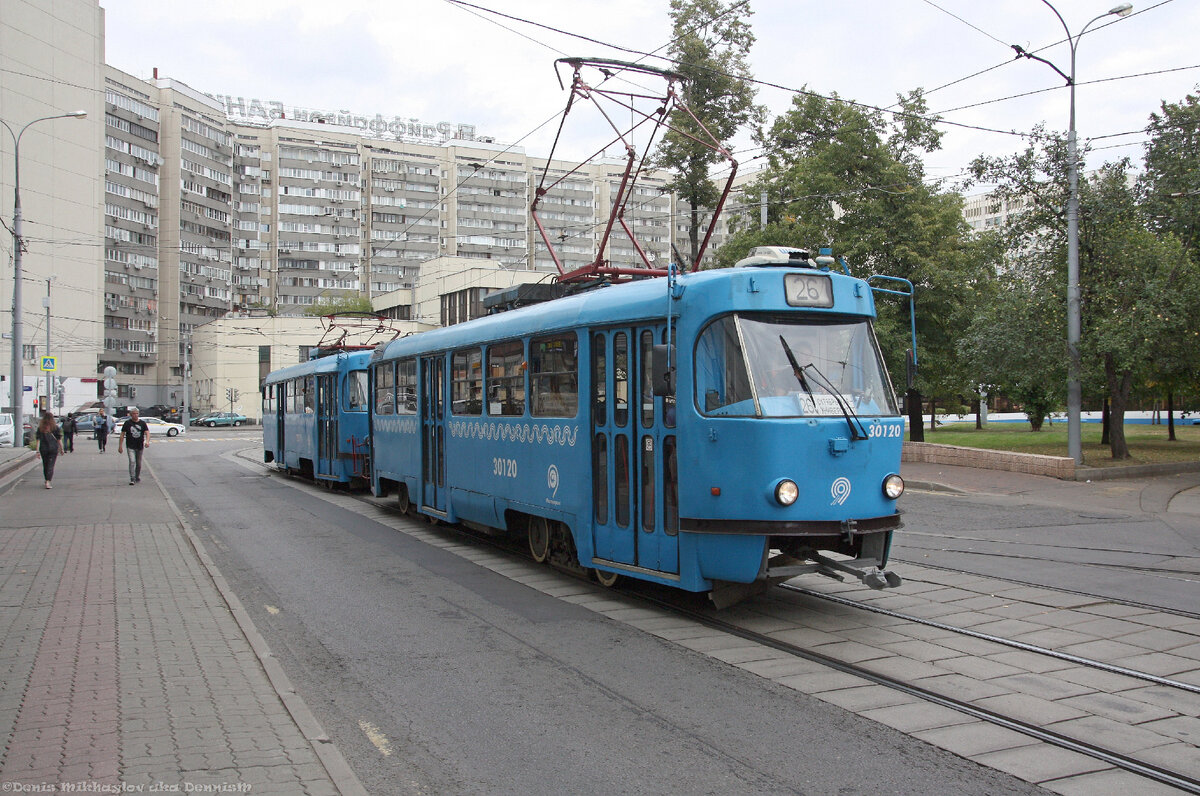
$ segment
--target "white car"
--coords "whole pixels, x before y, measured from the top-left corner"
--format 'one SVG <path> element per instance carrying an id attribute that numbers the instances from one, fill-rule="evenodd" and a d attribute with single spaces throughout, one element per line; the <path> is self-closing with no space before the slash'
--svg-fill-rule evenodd
<path id="1" fill-rule="evenodd" d="M 169 422 L 156 417 L 143 417 L 142 420 L 147 424 L 151 436 L 163 436 L 174 437 L 186 431 L 186 427 L 181 424 Z M 123 421 L 118 423 L 116 430 L 118 434 Z"/>
<path id="2" fill-rule="evenodd" d="M 0 415 L 0 447 L 13 447 L 15 438 L 14 419 L 12 414 L 5 413 Z"/>

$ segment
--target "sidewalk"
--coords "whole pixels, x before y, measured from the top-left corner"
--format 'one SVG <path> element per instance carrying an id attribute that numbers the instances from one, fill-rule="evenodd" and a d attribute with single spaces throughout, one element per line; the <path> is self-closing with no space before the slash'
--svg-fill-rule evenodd
<path id="1" fill-rule="evenodd" d="M 1093 482 L 1083 481 L 1068 481 L 1045 476 L 958 466 L 916 462 L 903 462 L 900 472 L 909 489 L 963 493 L 1023 496 L 1034 502 L 1063 506 L 1102 507 L 1121 511 L 1136 510 L 1151 513 L 1174 513 L 1200 516 L 1200 473 L 1133 477 Z"/>
<path id="2" fill-rule="evenodd" d="M 151 465 L 144 468 L 141 483 L 130 487 L 125 457 L 112 444 L 104 455 L 88 440 L 59 459 L 52 490 L 44 489 L 39 459 L 29 451 L 0 448 L 0 751 L 0 784 L 5 792 L 187 792 L 357 794 L 366 792 L 290 684 L 236 597 L 230 592 L 168 495 L 160 487 Z"/>

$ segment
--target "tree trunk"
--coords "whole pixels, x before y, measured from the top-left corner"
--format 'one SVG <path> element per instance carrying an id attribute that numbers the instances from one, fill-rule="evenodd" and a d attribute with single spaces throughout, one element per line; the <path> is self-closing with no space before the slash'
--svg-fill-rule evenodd
<path id="1" fill-rule="evenodd" d="M 936 399 L 931 398 L 930 403 L 930 411 L 931 417 L 929 430 L 932 432 L 936 431 Z"/>
<path id="2" fill-rule="evenodd" d="M 973 401 L 973 410 L 976 416 L 976 430 L 982 430 L 981 405 L 981 399 L 975 398 Z"/>
<path id="3" fill-rule="evenodd" d="M 700 264 L 696 262 L 699 249 L 700 233 L 700 212 L 698 207 L 693 204 L 690 211 L 690 226 L 688 231 L 689 237 L 691 263 L 688 270 L 693 270 L 691 266 L 694 266 L 694 270 L 700 270 Z"/>
<path id="4" fill-rule="evenodd" d="M 1110 353 L 1105 358 L 1105 372 L 1111 398 L 1110 435 L 1111 439 L 1110 444 L 1112 458 L 1122 460 L 1131 458 L 1124 432 L 1123 421 L 1133 382 L 1133 375 L 1131 370 L 1118 371 Z"/>
<path id="5" fill-rule="evenodd" d="M 1110 445 L 1110 431 L 1111 427 L 1110 418 L 1110 401 L 1106 395 L 1102 407 L 1102 433 L 1100 445 Z"/>
<path id="6" fill-rule="evenodd" d="M 910 430 L 910 441 L 917 442 L 924 442 L 924 429 L 922 415 L 922 398 L 920 392 L 915 388 L 910 388 L 906 394 L 906 405 L 909 419 L 908 426 Z"/>
<path id="7" fill-rule="evenodd" d="M 1168 441 L 1177 441 L 1175 431 L 1173 408 L 1173 391 L 1168 390 L 1167 395 L 1168 432 Z"/>

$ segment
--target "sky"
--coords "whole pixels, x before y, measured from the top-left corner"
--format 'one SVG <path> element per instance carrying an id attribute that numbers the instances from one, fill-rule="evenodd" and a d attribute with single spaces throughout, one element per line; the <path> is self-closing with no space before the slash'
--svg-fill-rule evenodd
<path id="1" fill-rule="evenodd" d="M 504 144 L 519 143 L 530 156 L 548 155 L 568 96 L 555 75 L 554 60 L 563 57 L 639 59 L 638 53 L 664 52 L 672 34 L 667 0 L 470 0 L 471 5 L 442 0 L 208 0 L 203 4 L 172 0 L 100 0 L 106 14 L 106 62 L 138 77 L 170 77 L 205 93 L 281 101 L 285 106 L 475 125 L 476 132 Z M 957 181 L 975 156 L 1004 156 L 1025 148 L 1025 134 L 1040 123 L 1060 132 L 1068 128 L 1069 94 L 1062 77 L 1044 63 L 1014 57 L 1014 43 L 1070 73 L 1071 57 L 1063 24 L 1044 0 L 749 0 L 756 39 L 749 58 L 753 75 L 760 82 L 757 101 L 767 107 L 769 118 L 786 111 L 797 88 L 885 108 L 900 94 L 922 87 L 928 94 L 929 110 L 944 117 L 942 149 L 925 158 L 928 176 Z M 1200 0 L 1139 0 L 1128 18 L 1102 17 L 1116 0 L 1053 0 L 1072 37 L 1088 26 L 1076 49 L 1077 135 L 1094 146 L 1087 168 L 1126 156 L 1140 165 L 1150 114 L 1200 88 Z M 581 111 L 573 113 L 555 154 L 582 159 L 607 142 L 598 114 Z M 746 132 L 732 142 L 743 171 L 762 165 Z"/>

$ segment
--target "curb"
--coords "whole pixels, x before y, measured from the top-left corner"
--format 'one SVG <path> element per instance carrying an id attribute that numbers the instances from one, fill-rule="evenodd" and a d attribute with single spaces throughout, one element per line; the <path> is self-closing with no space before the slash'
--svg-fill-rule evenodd
<path id="1" fill-rule="evenodd" d="M 4 478 L 13 472 L 23 467 L 39 455 L 34 451 L 29 450 L 25 453 L 11 458 L 1 463 L 0 464 L 0 478 Z"/>
<path id="2" fill-rule="evenodd" d="M 1141 465 L 1119 465 L 1111 467 L 1076 467 L 1075 480 L 1080 481 L 1096 481 L 1183 474 L 1187 473 L 1200 472 L 1200 462 L 1177 462 Z"/>
<path id="3" fill-rule="evenodd" d="M 953 494 L 970 494 L 971 491 L 949 485 L 936 482 L 909 480 L 905 479 L 906 490 L 911 489 L 920 491 L 939 492 Z"/>
<path id="4" fill-rule="evenodd" d="M 192 548 L 224 601 L 259 661 L 273 689 L 302 735 L 307 740 L 338 791 L 345 796 L 367 796 L 367 792 L 344 757 L 331 740 L 317 719 L 297 692 L 244 607 L 214 563 L 167 491 L 155 475 L 154 481 L 177 519 Z"/>

